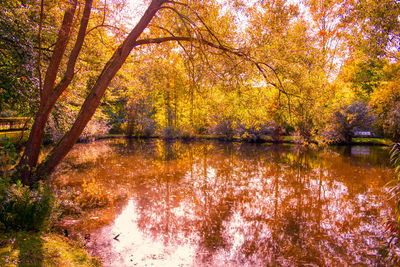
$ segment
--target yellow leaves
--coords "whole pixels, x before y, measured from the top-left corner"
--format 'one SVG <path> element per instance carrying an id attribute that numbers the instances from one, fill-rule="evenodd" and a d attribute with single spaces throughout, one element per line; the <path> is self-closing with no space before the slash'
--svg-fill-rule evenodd
<path id="1" fill-rule="evenodd" d="M 388 111 L 398 98 L 400 94 L 400 87 L 398 82 L 396 81 L 391 81 L 382 83 L 381 82 L 381 86 L 377 87 L 371 94 L 370 97 L 370 102 L 371 104 L 374 108 L 376 113 L 379 114 L 384 114 L 388 112 Z"/>
<path id="2" fill-rule="evenodd" d="M 341 110 L 342 115 L 347 117 L 346 118 L 346 119 L 348 123 L 349 124 L 351 125 L 357 118 L 357 114 L 346 113 L 344 110 Z"/>
<path id="3" fill-rule="evenodd" d="M 337 34 L 340 35 L 337 30 L 331 30 L 329 31 L 324 29 L 320 29 L 322 30 L 319 30 L 318 35 L 319 37 L 324 38 L 329 38 L 333 37 Z M 338 35 L 337 37 L 339 37 Z"/>
<path id="4" fill-rule="evenodd" d="M 234 7 L 237 8 L 241 8 L 246 7 L 246 4 L 239 0 L 235 0 L 233 4 Z"/>
<path id="5" fill-rule="evenodd" d="M 246 139 L 250 138 L 250 134 L 246 131 L 241 137 L 242 139 Z"/>

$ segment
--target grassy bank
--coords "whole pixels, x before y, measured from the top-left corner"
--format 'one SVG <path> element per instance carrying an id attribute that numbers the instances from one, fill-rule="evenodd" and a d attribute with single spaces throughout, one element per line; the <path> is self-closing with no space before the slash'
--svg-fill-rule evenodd
<path id="1" fill-rule="evenodd" d="M 361 138 L 357 137 L 359 138 L 353 138 L 353 145 L 374 145 L 389 146 L 393 145 L 393 141 L 389 140 L 391 139 L 381 138 Z"/>
<path id="2" fill-rule="evenodd" d="M 373 138 L 357 137 L 352 139 L 352 143 L 347 145 L 373 145 L 386 146 L 390 146 L 394 143 L 390 139 L 382 138 Z M 253 142 L 250 140 L 242 139 L 238 137 L 234 137 L 230 139 L 226 139 L 226 138 L 222 136 L 212 135 L 197 135 L 199 136 L 187 137 L 177 137 L 172 139 L 184 139 L 188 140 L 193 139 L 193 140 L 198 139 L 234 141 L 237 142 Z M 3 138 L 6 134 L 11 143 L 17 144 L 18 143 L 23 143 L 27 140 L 28 136 L 27 130 L 21 138 L 21 132 L 14 132 L 0 133 L 0 146 L 5 142 Z M 262 143 L 284 143 L 293 144 L 298 142 L 294 136 L 282 136 L 282 139 L 279 141 L 275 141 L 269 136 L 267 136 L 255 142 Z M 106 139 L 123 138 L 127 138 L 127 136 L 123 134 L 110 134 L 96 139 Z M 135 137 L 131 137 L 133 138 L 143 139 L 152 138 L 163 138 L 158 136 L 147 137 Z"/>
<path id="3" fill-rule="evenodd" d="M 185 140 L 220 140 L 238 142 L 246 142 L 269 143 L 279 143 L 294 144 L 299 143 L 296 137 L 292 136 L 282 136 L 281 140 L 277 141 L 273 140 L 269 135 L 261 139 L 255 140 L 250 140 L 242 139 L 238 137 L 234 137 L 227 139 L 226 137 L 214 135 L 199 135 L 191 137 L 186 137 L 164 138 L 159 136 L 145 137 L 140 137 L 134 136 L 130 139 L 152 139 L 152 138 Z M 340 143 L 331 143 L 334 145 L 360 145 L 383 146 L 390 146 L 394 144 L 390 139 L 373 137 L 369 138 L 363 137 L 355 137 L 350 144 Z M 112 134 L 99 138 L 100 139 L 127 138 L 130 138 L 123 134 Z"/>
<path id="4" fill-rule="evenodd" d="M 51 234 L 19 232 L 17 233 L 12 233 L 0 234 L 0 266 L 102 266 L 97 259 L 88 255 L 84 248 L 80 247 L 77 243 L 57 234 Z"/>
<path id="5" fill-rule="evenodd" d="M 0 132 L 0 146 L 4 145 L 4 143 L 9 142 L 14 143 L 12 144 L 22 143 L 26 142 L 28 138 L 29 132 L 30 131 L 23 131 L 25 132 L 19 131 L 14 131 L 10 132 Z M 7 141 L 8 140 L 10 141 Z"/>

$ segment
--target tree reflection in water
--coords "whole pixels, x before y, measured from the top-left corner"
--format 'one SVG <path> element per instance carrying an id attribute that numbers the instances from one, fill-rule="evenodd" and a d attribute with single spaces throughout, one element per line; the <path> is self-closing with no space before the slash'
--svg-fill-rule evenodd
<path id="1" fill-rule="evenodd" d="M 76 150 L 108 145 L 113 151 L 93 159 L 94 167 L 70 170 L 71 182 L 93 175 L 98 181 L 113 190 L 128 190 L 128 204 L 112 223 L 94 231 L 92 241 L 89 246 L 100 254 L 106 265 L 118 266 L 140 264 L 205 266 L 238 265 L 242 266 L 295 265 L 312 264 L 320 266 L 331 266 L 355 264 L 377 264 L 375 255 L 383 232 L 382 220 L 390 211 L 383 187 L 391 178 L 392 172 L 383 163 L 388 158 L 383 148 L 370 148 L 370 154 L 353 156 L 343 153 L 343 149 L 315 151 L 291 146 L 274 146 L 236 143 L 198 142 L 193 143 L 154 141 L 128 143 L 122 140 L 112 140 L 98 143 L 78 145 Z M 118 241 L 111 238 L 120 233 Z"/>

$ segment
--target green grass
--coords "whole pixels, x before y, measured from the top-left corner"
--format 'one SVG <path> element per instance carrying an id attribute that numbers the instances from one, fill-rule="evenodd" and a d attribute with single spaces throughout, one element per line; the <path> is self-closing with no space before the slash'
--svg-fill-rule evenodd
<path id="1" fill-rule="evenodd" d="M 367 145 L 378 145 L 391 146 L 393 143 L 390 139 L 373 137 L 369 138 L 365 137 L 357 137 L 352 139 L 352 145 L 364 144 Z M 281 137 L 281 141 L 285 143 L 296 143 L 296 140 L 297 141 L 295 136 L 290 136 L 286 135 Z M 205 134 L 201 135 L 196 135 L 195 138 L 204 139 L 221 139 L 221 136 L 215 135 L 208 135 Z M 108 133 L 107 138 L 115 138 L 126 137 L 126 135 L 122 134 L 109 134 Z M 270 136 L 263 136 L 264 140 L 268 142 L 272 142 L 272 137 Z M 234 141 L 238 141 L 242 140 L 237 136 L 235 136 L 231 139 Z"/>
<path id="2" fill-rule="evenodd" d="M 31 233 L 20 232 L 14 233 L 0 234 L 0 266 L 101 266 L 100 262 L 95 258 L 88 255 L 86 251 L 74 242 L 62 236 L 55 234 Z"/>
<path id="3" fill-rule="evenodd" d="M 19 142 L 24 142 L 28 139 L 29 131 L 24 131 L 23 133 L 23 137 L 21 138 L 22 131 L 14 131 L 10 132 L 0 132 L 0 147 L 5 142 L 4 139 L 5 135 L 9 139 L 11 143 L 15 144 Z"/>
<path id="4" fill-rule="evenodd" d="M 393 144 L 393 143 L 390 139 L 380 138 L 373 138 L 357 137 L 352 139 L 352 142 L 356 144 L 359 143 L 365 143 L 377 145 L 384 145 L 389 146 Z"/>

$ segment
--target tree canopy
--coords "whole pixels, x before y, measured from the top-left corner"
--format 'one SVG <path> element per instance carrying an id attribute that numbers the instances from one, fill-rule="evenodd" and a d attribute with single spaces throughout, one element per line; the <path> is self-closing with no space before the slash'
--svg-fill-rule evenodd
<path id="1" fill-rule="evenodd" d="M 112 132 L 140 136 L 188 137 L 207 134 L 214 134 L 228 138 L 235 136 L 247 140 L 255 140 L 267 135 L 278 141 L 282 135 L 294 135 L 301 142 L 348 142 L 351 134 L 343 132 L 352 115 L 362 124 L 356 127 L 371 130 L 377 135 L 399 139 L 400 116 L 399 111 L 399 3 L 393 0 L 377 1 L 292 1 L 274 0 L 252 1 L 178 1 L 156 0 L 139 2 L 119 0 L 88 0 L 48 1 L 13 0 L 2 2 L 0 24 L 0 112 L 1 116 L 28 115 L 34 120 L 19 167 L 23 183 L 29 184 L 51 173 L 79 138 L 89 138 L 99 133 Z M 51 141 L 56 143 L 45 160 L 38 162 L 43 141 Z M 342 127 L 332 127 L 335 121 Z"/>

